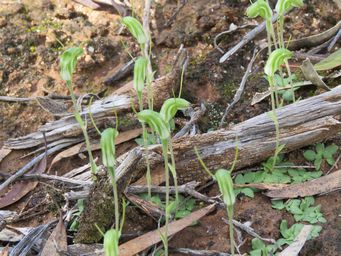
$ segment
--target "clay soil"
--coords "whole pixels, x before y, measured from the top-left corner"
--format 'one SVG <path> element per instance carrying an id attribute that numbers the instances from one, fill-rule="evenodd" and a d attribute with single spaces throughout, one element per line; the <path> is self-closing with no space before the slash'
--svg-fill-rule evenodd
<path id="1" fill-rule="evenodd" d="M 51 95 L 68 95 L 67 89 L 59 76 L 59 64 L 58 57 L 66 48 L 80 44 L 85 50 L 85 55 L 80 61 L 74 81 L 75 94 L 94 93 L 102 97 L 110 93 L 132 79 L 132 73 L 114 84 L 104 84 L 104 81 L 122 65 L 130 60 L 129 54 L 135 55 L 138 51 L 138 47 L 126 31 L 121 32 L 120 17 L 111 7 L 105 6 L 99 10 L 94 10 L 72 1 L 60 0 L 36 0 L 4 1 L 0 5 L 0 96 L 31 97 Z M 190 52 L 190 60 L 184 80 L 183 97 L 198 106 L 204 102 L 208 110 L 199 123 L 201 132 L 217 129 L 225 107 L 232 100 L 251 57 L 253 49 L 266 35 L 261 35 L 253 42 L 249 43 L 226 63 L 219 64 L 221 53 L 213 47 L 214 36 L 227 29 L 233 24 L 237 26 L 254 23 L 243 15 L 250 1 L 240 0 L 188 0 L 170 25 L 165 25 L 176 11 L 177 1 L 173 0 L 156 1 L 152 14 L 153 56 L 152 63 L 158 77 L 170 72 L 176 53 L 182 43 Z M 224 252 L 229 251 L 228 226 L 221 220 L 226 217 L 225 209 L 219 209 L 201 219 L 196 225 L 187 228 L 174 236 L 170 243 L 170 247 L 177 247 Z M 341 12 L 332 0 L 321 1 L 315 0 L 306 0 L 303 8 L 294 11 L 287 17 L 286 36 L 296 39 L 319 33 L 335 25 L 341 18 Z M 42 125 L 57 118 L 41 108 L 35 100 L 27 103 L 8 103 L 0 102 L 0 147 L 10 138 L 22 136 L 35 131 Z M 322 212 L 327 220 L 319 237 L 306 243 L 300 255 L 305 256 L 326 256 L 341 255 L 341 192 L 335 192 L 315 198 L 321 206 Z M 292 216 L 282 211 L 272 209 L 270 200 L 258 192 L 253 200 L 242 196 L 238 198 L 234 218 L 240 222 L 251 221 L 256 232 L 263 237 L 276 239 L 280 238 L 279 227 L 281 220 L 286 219 L 290 225 L 294 223 Z M 251 107 L 250 102 L 255 92 L 264 92 L 268 85 L 262 74 L 265 56 L 259 56 L 256 61 L 242 98 L 229 115 L 227 125 L 238 123 L 268 110 L 270 105 L 266 100 Z M 28 218 L 15 225 L 22 226 L 34 226 L 44 223 L 58 215 L 53 200 L 45 200 L 46 186 L 40 185 L 19 202 L 8 208 L 18 211 L 35 207 L 42 197 L 45 203 L 34 218 Z M 128 209 L 127 224 L 127 232 L 145 232 L 158 227 L 156 223 L 140 211 Z M 13 152 L 0 163 L 0 173 L 12 173 L 31 159 L 19 157 L 31 151 L 26 150 Z M 52 169 L 53 173 L 60 175 L 80 166 L 88 161 L 76 156 L 59 163 Z M 236 44 L 249 29 L 242 29 L 221 38 L 219 45 L 225 50 Z M 286 156 L 296 164 L 305 164 L 301 149 Z M 239 249 L 244 253 L 250 251 L 252 237 L 243 233 L 244 245 Z M 120 155 L 135 146 L 135 141 L 120 145 L 118 151 Z M 300 92 L 304 97 L 322 92 L 314 86 Z M 211 197 L 219 194 L 217 186 L 213 185 L 203 191 Z M 327 141 L 341 146 L 339 136 Z M 70 110 L 70 102 L 66 101 L 64 106 Z M 327 172 L 330 167 L 325 165 L 322 170 Z"/>

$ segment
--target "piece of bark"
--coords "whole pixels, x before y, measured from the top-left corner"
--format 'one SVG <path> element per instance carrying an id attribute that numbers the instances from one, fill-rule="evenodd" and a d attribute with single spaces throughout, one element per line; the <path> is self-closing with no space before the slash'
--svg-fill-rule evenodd
<path id="1" fill-rule="evenodd" d="M 78 231 L 75 236 L 75 243 L 91 243 L 99 241 L 102 237 L 95 224 L 103 231 L 106 231 L 112 224 L 114 217 L 114 205 L 112 185 L 110 179 L 107 175 L 98 176 L 98 179 L 91 189 L 88 199 L 86 200 L 85 209 L 80 218 L 79 223 L 80 223 Z M 130 152 L 116 170 L 119 201 L 121 201 L 121 197 L 126 187 L 130 181 L 138 162 L 142 156 L 141 150 L 137 147 Z M 118 205 L 121 209 L 121 204 Z"/>
<path id="2" fill-rule="evenodd" d="M 321 33 L 307 37 L 295 40 L 289 42 L 289 44 L 288 48 L 291 50 L 298 50 L 302 48 L 310 48 L 321 44 L 326 41 L 330 39 L 338 33 L 339 29 L 341 29 L 341 21 L 339 21 L 336 25 L 325 31 Z"/>
<path id="3" fill-rule="evenodd" d="M 113 127 L 115 122 L 115 110 L 118 116 L 119 130 L 125 131 L 136 127 L 138 122 L 131 108 L 132 103 L 138 110 L 138 100 L 134 89 L 132 83 L 128 83 L 130 90 L 126 90 L 122 93 L 114 93 L 111 95 L 100 100 L 95 101 L 92 105 L 84 110 L 81 114 L 82 118 L 87 120 L 88 128 L 88 132 L 93 131 L 92 123 L 89 117 L 89 112 L 91 112 L 97 126 L 100 127 L 104 125 L 109 119 L 112 119 Z M 43 145 L 44 139 L 41 132 L 45 132 L 47 140 L 49 143 L 72 137 L 77 137 L 82 138 L 82 131 L 79 126 L 73 115 L 70 114 L 56 121 L 50 122 L 40 127 L 38 132 L 35 132 L 22 137 L 6 140 L 5 145 L 11 149 L 24 149 Z M 173 92 L 178 90 L 182 66 L 186 59 L 187 55 L 186 50 L 184 49 L 180 52 L 172 71 L 168 74 L 153 81 L 152 85 L 154 100 L 154 109 L 158 110 L 166 99 L 173 97 Z M 143 97 L 145 108 L 147 105 L 147 92 L 145 89 Z"/>
<path id="4" fill-rule="evenodd" d="M 277 199 L 292 198 L 303 197 L 310 196 L 332 192 L 341 189 L 341 169 L 332 173 L 313 180 L 298 184 L 293 184 L 281 189 L 274 189 L 264 194 L 273 199 L 279 200 Z"/>

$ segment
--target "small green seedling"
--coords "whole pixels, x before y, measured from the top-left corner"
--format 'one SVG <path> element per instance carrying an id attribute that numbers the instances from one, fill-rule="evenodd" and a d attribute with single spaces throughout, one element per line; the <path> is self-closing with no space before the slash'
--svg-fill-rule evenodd
<path id="1" fill-rule="evenodd" d="M 280 232 L 283 238 L 279 239 L 276 244 L 279 248 L 280 247 L 286 244 L 289 245 L 292 243 L 300 232 L 304 225 L 299 223 L 296 223 L 289 228 L 288 229 L 288 224 L 286 220 L 282 220 L 281 224 L 280 225 Z M 308 237 L 308 240 L 312 239 L 319 236 L 319 234 L 322 229 L 322 227 L 317 225 L 313 225 L 312 231 Z"/>
<path id="2" fill-rule="evenodd" d="M 277 247 L 276 245 L 266 245 L 263 241 L 258 238 L 254 238 L 253 240 L 252 238 L 252 251 L 250 251 L 250 256 L 265 256 L 274 255 L 274 254 L 278 248 Z"/>
<path id="3" fill-rule="evenodd" d="M 314 224 L 318 222 L 325 223 L 326 219 L 322 216 L 324 215 L 320 212 L 321 206 L 322 205 L 312 206 L 315 202 L 314 198 L 312 197 L 306 197 L 302 200 L 298 199 L 292 199 L 285 203 L 281 200 L 277 201 L 273 201 L 273 203 L 272 207 L 279 210 L 284 209 L 293 214 L 294 216 L 295 221 L 306 221 L 312 224 Z"/>
<path id="4" fill-rule="evenodd" d="M 69 229 L 71 231 L 77 231 L 79 227 L 79 217 L 82 213 L 84 210 L 84 199 L 78 199 L 76 204 L 77 208 L 77 210 L 74 214 L 73 212 L 73 219 Z"/>
<path id="5" fill-rule="evenodd" d="M 330 145 L 326 147 L 323 143 L 318 143 L 315 148 L 315 150 L 306 150 L 304 153 L 304 157 L 309 161 L 313 161 L 315 166 L 316 170 L 320 170 L 323 160 L 326 160 L 329 165 L 333 165 L 335 162 L 334 158 L 334 154 L 338 151 L 338 146 L 334 144 Z"/>
<path id="6" fill-rule="evenodd" d="M 79 47 L 73 47 L 68 49 L 61 55 L 60 60 L 60 74 L 62 79 L 66 81 L 66 85 L 70 93 L 71 98 L 73 103 L 74 110 L 74 114 L 75 118 L 79 124 L 84 136 L 85 141 L 91 167 L 92 174 L 96 174 L 97 170 L 96 164 L 93 158 L 90 141 L 89 137 L 87 133 L 87 128 L 81 116 L 81 109 L 79 109 L 75 95 L 74 95 L 72 83 L 73 74 L 76 68 L 77 60 L 83 53 L 83 49 Z"/>
<path id="7" fill-rule="evenodd" d="M 282 78 L 280 75 L 276 74 L 274 76 L 274 83 L 278 91 L 278 93 L 282 98 L 284 101 L 288 102 L 292 102 L 293 100 L 293 91 L 295 92 L 299 88 L 289 89 L 284 89 L 278 90 L 288 85 L 295 80 L 296 80 L 296 75 L 294 74 L 289 77 L 285 78 Z"/>

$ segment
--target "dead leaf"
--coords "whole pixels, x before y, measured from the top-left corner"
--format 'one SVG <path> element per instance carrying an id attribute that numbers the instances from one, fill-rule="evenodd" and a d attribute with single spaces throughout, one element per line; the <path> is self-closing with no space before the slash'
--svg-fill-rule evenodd
<path id="1" fill-rule="evenodd" d="M 43 256 L 60 256 L 62 252 L 66 253 L 67 251 L 67 235 L 66 230 L 63 219 L 61 214 L 59 221 L 57 225 L 49 237 L 46 243 L 45 244 L 43 249 L 40 255 Z"/>
<path id="2" fill-rule="evenodd" d="M 65 158 L 66 158 L 79 154 L 81 151 L 82 147 L 84 147 L 85 143 L 81 142 L 83 143 L 79 143 L 59 153 L 54 157 L 49 168 L 48 173 L 50 173 L 50 171 L 54 164 L 55 164 L 61 160 Z"/>
<path id="3" fill-rule="evenodd" d="M 165 232 L 165 226 L 160 229 L 154 230 L 136 238 L 129 241 L 119 246 L 120 256 L 130 256 L 135 255 L 140 252 L 161 241 L 160 234 L 161 233 Z M 215 208 L 215 204 L 213 204 L 201 209 L 194 212 L 182 219 L 173 222 L 169 224 L 168 229 L 168 236 L 171 236 L 182 230 L 193 223 L 201 218 L 210 212 Z"/>
<path id="4" fill-rule="evenodd" d="M 3 146 L 0 150 L 0 162 L 8 155 L 9 155 L 12 150 Z"/>
<path id="5" fill-rule="evenodd" d="M 36 187 L 38 183 L 38 181 L 16 181 L 10 186 L 5 190 L 0 192 L 0 209 L 10 205 L 18 201 L 19 200 Z M 47 160 L 46 153 L 43 158 L 32 170 L 27 173 L 30 174 L 39 174 L 43 173 L 46 169 L 47 164 Z"/>
<path id="6" fill-rule="evenodd" d="M 264 194 L 267 196 L 275 199 L 292 198 L 311 196 L 319 194 L 323 194 L 331 192 L 336 190 L 341 189 L 341 169 L 328 175 L 309 181 L 303 183 L 290 185 L 284 188 L 272 190 Z"/>
<path id="7" fill-rule="evenodd" d="M 304 225 L 300 232 L 292 243 L 285 249 L 278 255 L 280 256 L 297 256 L 304 245 L 313 227 L 312 225 Z"/>
<path id="8" fill-rule="evenodd" d="M 266 90 L 268 91 L 262 92 L 260 93 L 256 92 L 253 97 L 251 103 L 252 106 L 262 101 L 271 95 L 271 90 Z M 312 82 L 308 81 L 304 81 L 302 82 L 298 82 L 293 84 L 294 89 L 295 88 L 298 87 L 302 87 L 308 85 L 312 85 Z M 284 90 L 291 89 L 291 85 L 288 85 L 278 88 L 278 90 Z"/>
<path id="9" fill-rule="evenodd" d="M 48 171 L 49 173 L 54 164 L 55 164 L 61 160 L 67 158 L 71 157 L 80 153 L 86 151 L 85 145 L 82 141 L 82 143 L 77 144 L 63 151 L 56 155 L 52 161 Z M 140 128 L 136 129 L 130 130 L 120 133 L 119 133 L 118 137 L 117 137 L 115 145 L 117 145 L 125 142 L 135 138 L 141 134 L 142 134 L 142 130 L 143 129 Z M 96 143 L 91 146 L 92 150 L 99 150 L 100 148 L 100 144 Z"/>
<path id="10" fill-rule="evenodd" d="M 36 100 L 39 105 L 46 111 L 50 113 L 55 116 L 64 116 L 69 114 L 67 110 L 68 110 L 65 104 L 63 104 L 57 101 L 52 99 L 49 97 L 36 97 Z"/>
<path id="11" fill-rule="evenodd" d="M 331 90 L 323 81 L 318 74 L 314 68 L 314 67 L 308 58 L 307 59 L 303 61 L 302 65 L 300 67 L 303 73 L 305 78 L 310 81 L 315 85 L 326 90 Z"/>

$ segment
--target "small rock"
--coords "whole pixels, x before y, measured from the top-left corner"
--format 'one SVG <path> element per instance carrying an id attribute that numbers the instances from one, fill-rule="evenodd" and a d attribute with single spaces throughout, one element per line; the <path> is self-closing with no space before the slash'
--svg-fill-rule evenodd
<path id="1" fill-rule="evenodd" d="M 7 24 L 6 18 L 4 17 L 0 17 L 0 28 L 5 27 Z"/>
<path id="2" fill-rule="evenodd" d="M 55 33 L 54 30 L 50 29 L 48 29 L 46 33 L 46 38 L 45 45 L 46 47 L 50 47 L 56 42 L 57 38 Z"/>
<path id="3" fill-rule="evenodd" d="M 12 54 L 16 52 L 16 48 L 12 47 L 8 47 L 10 48 L 7 48 L 7 52 L 8 54 Z"/>

